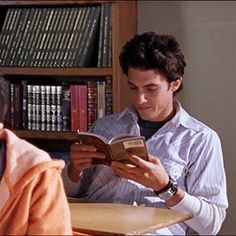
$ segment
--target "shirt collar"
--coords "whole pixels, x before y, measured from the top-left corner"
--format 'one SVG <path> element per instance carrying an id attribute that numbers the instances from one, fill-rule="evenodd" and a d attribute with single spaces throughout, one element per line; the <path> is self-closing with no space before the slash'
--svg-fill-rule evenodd
<path id="1" fill-rule="evenodd" d="M 174 108 L 176 112 L 173 118 L 167 122 L 165 126 L 169 127 L 167 128 L 172 128 L 177 127 L 181 125 L 187 128 L 197 129 L 197 131 L 199 127 L 194 121 L 194 119 L 191 119 L 190 115 L 182 108 L 181 104 L 178 100 L 174 100 L 173 103 Z M 134 106 L 132 105 L 123 110 L 119 115 L 117 119 L 118 122 L 120 119 L 127 118 L 127 116 L 132 117 L 133 121 L 137 123 L 138 121 L 138 115 L 136 110 Z"/>

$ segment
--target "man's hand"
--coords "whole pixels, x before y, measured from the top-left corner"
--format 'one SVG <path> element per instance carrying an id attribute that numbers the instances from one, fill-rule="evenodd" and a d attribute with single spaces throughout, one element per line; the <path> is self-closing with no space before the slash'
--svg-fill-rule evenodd
<path id="1" fill-rule="evenodd" d="M 88 145 L 75 143 L 76 144 L 72 144 L 70 150 L 70 157 L 71 163 L 68 168 L 68 175 L 71 180 L 75 182 L 77 182 L 78 181 L 83 170 L 90 167 L 92 164 L 93 157 L 94 158 L 104 159 L 105 158 L 105 154 L 101 152 L 98 152 L 96 147 L 92 145 Z"/>
<path id="2" fill-rule="evenodd" d="M 127 158 L 134 163 L 134 165 L 119 163 L 121 162 L 117 162 L 113 161 L 111 166 L 112 168 L 118 176 L 121 176 L 135 181 L 145 186 L 153 189 L 157 191 L 158 191 L 162 189 L 168 184 L 169 178 L 169 177 L 159 159 L 150 155 L 149 156 L 149 161 L 146 161 L 141 158 L 138 157 L 138 156 L 127 153 Z"/>

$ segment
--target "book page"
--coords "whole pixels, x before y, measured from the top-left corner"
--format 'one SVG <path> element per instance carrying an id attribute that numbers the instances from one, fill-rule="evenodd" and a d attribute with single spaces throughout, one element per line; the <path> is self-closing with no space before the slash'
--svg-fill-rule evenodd
<path id="1" fill-rule="evenodd" d="M 111 139 L 110 139 L 108 143 L 110 144 L 110 143 L 120 140 L 124 139 L 135 138 L 139 137 L 139 136 L 131 134 L 122 134 L 120 135 L 115 136 Z"/>

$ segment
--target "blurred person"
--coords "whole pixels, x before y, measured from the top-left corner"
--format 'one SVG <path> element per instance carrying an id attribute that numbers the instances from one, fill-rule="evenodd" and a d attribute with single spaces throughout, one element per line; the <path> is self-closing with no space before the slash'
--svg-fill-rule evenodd
<path id="1" fill-rule="evenodd" d="M 52 161 L 49 155 L 44 151 L 39 149 L 26 141 L 19 138 L 12 132 L 4 127 L 3 121 L 7 111 L 7 82 L 2 78 L 0 78 L 0 165 L 0 235 L 71 235 L 72 233 L 69 208 L 60 174 L 64 166 L 64 162 L 60 160 Z"/>

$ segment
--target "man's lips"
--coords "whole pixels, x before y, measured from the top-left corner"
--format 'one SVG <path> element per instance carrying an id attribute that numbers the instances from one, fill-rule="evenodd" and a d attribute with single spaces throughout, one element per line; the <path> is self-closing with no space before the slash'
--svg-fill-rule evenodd
<path id="1" fill-rule="evenodd" d="M 136 108 L 140 111 L 144 111 L 150 109 L 150 107 L 138 107 Z"/>

